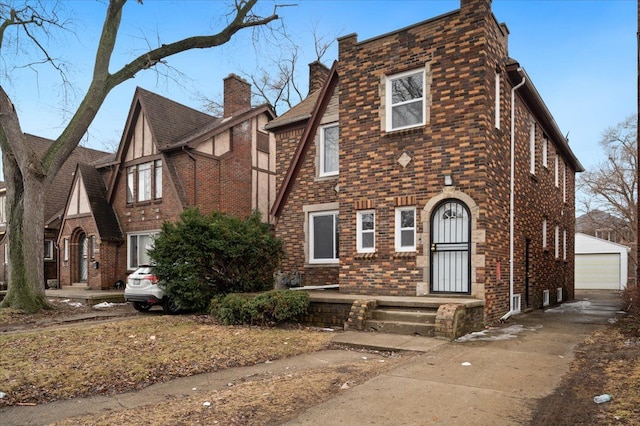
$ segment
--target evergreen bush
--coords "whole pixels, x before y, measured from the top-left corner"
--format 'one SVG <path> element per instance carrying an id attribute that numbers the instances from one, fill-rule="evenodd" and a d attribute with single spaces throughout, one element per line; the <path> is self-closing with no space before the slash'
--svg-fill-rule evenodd
<path id="1" fill-rule="evenodd" d="M 274 235 L 268 224 L 262 223 L 260 213 L 256 211 L 245 220 L 217 212 L 205 215 L 196 208 L 185 210 L 176 223 L 164 223 L 149 254 L 155 265 L 155 273 L 162 284 L 168 296 L 173 298 L 184 310 L 206 311 L 209 307 L 209 302 L 214 295 L 238 292 L 254 292 L 267 290 L 273 288 L 275 272 L 280 263 L 283 254 L 282 243 Z"/>
<path id="2" fill-rule="evenodd" d="M 211 301 L 210 314 L 226 325 L 239 325 L 243 324 L 254 325 L 272 325 L 290 322 L 298 321 L 302 315 L 306 314 L 309 303 L 309 294 L 302 291 L 278 290 L 272 290 L 254 296 L 235 294 L 229 294 L 222 298 L 215 298 Z"/>

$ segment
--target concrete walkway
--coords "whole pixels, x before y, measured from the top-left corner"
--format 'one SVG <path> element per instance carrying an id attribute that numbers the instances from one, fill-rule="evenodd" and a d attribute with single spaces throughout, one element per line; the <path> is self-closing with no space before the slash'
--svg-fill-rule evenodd
<path id="1" fill-rule="evenodd" d="M 623 302 L 617 293 L 605 291 L 577 292 L 576 300 L 546 311 L 539 310 L 512 318 L 504 327 L 470 335 L 451 343 L 441 344 L 425 338 L 412 338 L 401 340 L 397 337 L 347 333 L 338 335 L 335 340 L 347 343 L 351 340 L 368 346 L 367 341 L 376 347 L 385 339 L 402 348 L 411 348 L 425 353 L 414 361 L 380 376 L 302 414 L 287 425 L 510 425 L 527 424 L 530 418 L 530 409 L 535 400 L 552 392 L 559 383 L 573 357 L 573 348 L 591 333 L 615 319 Z M 593 389 L 593 395 L 601 394 L 604 389 Z"/>
<path id="2" fill-rule="evenodd" d="M 614 319 L 619 313 L 622 301 L 617 293 L 606 291 L 577 292 L 576 300 L 545 311 L 540 310 L 514 317 L 501 327 L 470 335 L 453 342 L 422 337 L 360 332 L 337 333 L 333 342 L 345 345 L 378 349 L 418 351 L 422 353 L 416 359 L 379 376 L 303 413 L 288 425 L 507 425 L 528 424 L 531 403 L 553 391 L 568 368 L 575 346 L 591 333 Z M 68 417 L 134 407 L 155 402 L 160 403 L 167 397 L 188 394 L 192 389 L 211 390 L 225 388 L 229 382 L 255 375 L 263 376 L 289 371 L 297 371 L 361 359 L 361 354 L 352 351 L 330 350 L 244 368 L 237 368 L 175 380 L 136 392 L 112 396 L 77 399 L 30 407 L 9 407 L 0 409 L 0 425 L 35 425 L 52 423 Z M 593 389 L 593 395 L 601 394 L 604 389 Z"/>

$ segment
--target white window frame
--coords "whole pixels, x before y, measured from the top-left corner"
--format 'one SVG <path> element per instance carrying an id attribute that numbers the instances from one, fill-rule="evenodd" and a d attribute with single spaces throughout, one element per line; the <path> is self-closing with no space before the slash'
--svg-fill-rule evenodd
<path id="1" fill-rule="evenodd" d="M 563 231 L 563 260 L 566 261 L 567 259 L 567 231 L 565 228 Z"/>
<path id="2" fill-rule="evenodd" d="M 567 167 L 566 162 L 563 161 L 563 175 L 562 173 L 563 180 L 562 184 L 563 188 L 563 202 L 566 203 L 567 201 Z"/>
<path id="3" fill-rule="evenodd" d="M 318 174 L 320 177 L 335 176 L 339 174 L 339 155 L 337 152 L 337 166 L 336 170 L 331 170 L 329 171 L 325 170 L 326 166 L 325 161 L 326 154 L 325 135 L 326 131 L 330 129 L 336 128 L 338 132 L 336 143 L 337 147 L 335 148 L 339 149 L 339 127 L 337 123 L 333 123 L 321 127 L 320 130 L 319 162 L 319 172 Z"/>
<path id="4" fill-rule="evenodd" d="M 138 191 L 137 196 L 137 202 L 149 201 L 151 200 L 152 182 L 152 165 L 151 161 L 146 163 L 140 164 L 137 167 L 137 180 L 138 178 L 137 187 Z"/>
<path id="5" fill-rule="evenodd" d="M 127 186 L 126 203 L 133 203 L 135 199 L 135 170 L 136 170 L 135 166 L 127 167 Z"/>
<path id="6" fill-rule="evenodd" d="M 547 219 L 545 218 L 543 218 L 542 225 L 542 245 L 543 249 L 546 249 L 547 247 Z"/>
<path id="7" fill-rule="evenodd" d="M 162 199 L 163 186 L 162 188 L 163 183 L 162 176 L 162 160 L 154 160 L 154 185 L 155 189 L 154 198 L 157 199 Z"/>
<path id="8" fill-rule="evenodd" d="M 386 102 L 385 101 L 386 109 L 385 113 L 386 121 L 386 127 L 387 131 L 393 131 L 417 127 L 424 126 L 426 122 L 426 74 L 424 69 L 415 69 L 413 70 L 389 76 L 386 76 L 385 84 Z M 420 73 L 422 81 L 422 96 L 408 101 L 404 101 L 393 104 L 393 82 L 396 80 L 408 77 Z M 393 127 L 393 112 L 394 108 L 419 102 L 422 103 L 421 111 L 422 115 L 420 122 L 404 126 Z"/>
<path id="9" fill-rule="evenodd" d="M 375 221 L 376 217 L 375 210 L 362 210 L 357 212 L 357 253 L 371 253 L 375 252 L 375 228 L 376 230 Z M 363 224 L 363 218 L 368 215 L 372 215 L 373 223 L 373 229 L 364 229 Z M 364 234 L 372 236 L 372 244 L 369 248 L 364 246 Z"/>
<path id="10" fill-rule="evenodd" d="M 68 262 L 69 258 L 69 240 L 68 238 L 64 238 L 63 241 L 64 249 L 63 256 L 63 260 L 66 262 Z"/>
<path id="11" fill-rule="evenodd" d="M 495 74 L 495 122 L 494 124 L 496 129 L 500 129 L 501 113 L 501 75 L 498 71 Z"/>
<path id="12" fill-rule="evenodd" d="M 533 120 L 530 124 L 530 135 L 529 139 L 530 149 L 530 173 L 535 175 L 536 169 L 536 143 L 535 139 L 536 135 L 536 124 Z"/>
<path id="13" fill-rule="evenodd" d="M 339 237 L 338 233 L 339 219 L 337 210 L 328 210 L 326 211 L 317 211 L 309 212 L 308 219 L 308 228 L 309 242 L 308 246 L 309 258 L 308 260 L 310 264 L 339 264 L 339 255 L 336 253 L 339 242 L 337 240 Z M 333 247 L 332 251 L 336 255 L 332 258 L 316 258 L 314 251 L 315 234 L 314 233 L 314 219 L 321 216 L 333 216 Z"/>
<path id="14" fill-rule="evenodd" d="M 556 225 L 555 228 L 555 248 L 554 246 L 555 252 L 555 258 L 558 259 L 560 254 L 559 251 L 559 246 L 560 240 L 559 242 L 560 236 L 560 232 L 559 225 Z"/>
<path id="15" fill-rule="evenodd" d="M 543 166 L 548 169 L 548 137 L 545 135 L 543 135 L 542 159 Z"/>
<path id="16" fill-rule="evenodd" d="M 4 245 L 4 263 L 6 266 L 9 262 L 9 245 L 10 244 L 6 243 Z"/>
<path id="17" fill-rule="evenodd" d="M 559 156 L 557 151 L 556 150 L 555 161 L 555 166 L 554 174 L 555 172 L 554 182 L 556 187 L 559 187 Z"/>
<path id="18" fill-rule="evenodd" d="M 136 240 L 136 259 L 137 261 L 135 265 L 131 262 L 132 258 L 132 239 L 134 236 L 137 240 L 140 237 L 151 237 L 152 243 L 159 231 L 155 230 L 153 231 L 139 232 L 127 234 L 127 270 L 134 270 L 141 265 L 150 263 L 148 262 L 140 262 L 141 256 L 140 250 L 141 248 Z M 145 250 L 144 256 L 149 257 Z"/>
<path id="19" fill-rule="evenodd" d="M 44 243 L 44 260 L 53 260 L 54 258 L 54 245 L 52 240 L 45 240 Z"/>
<path id="20" fill-rule="evenodd" d="M 414 207 L 400 207 L 395 209 L 395 252 L 416 252 L 416 247 L 417 227 L 416 208 Z M 403 212 L 409 212 L 413 212 L 414 223 L 412 227 L 402 227 L 402 220 L 401 222 Z M 413 245 L 409 246 L 402 246 L 402 236 L 403 232 L 413 232 Z"/>

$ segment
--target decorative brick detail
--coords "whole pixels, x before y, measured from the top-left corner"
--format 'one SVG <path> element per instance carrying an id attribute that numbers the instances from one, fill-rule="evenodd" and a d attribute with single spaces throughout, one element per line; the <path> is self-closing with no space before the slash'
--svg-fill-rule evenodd
<path id="1" fill-rule="evenodd" d="M 355 203 L 355 209 L 358 210 L 366 210 L 373 209 L 374 207 L 374 202 L 371 200 L 368 199 L 364 200 L 357 200 Z"/>
<path id="2" fill-rule="evenodd" d="M 365 321 L 371 318 L 372 312 L 377 306 L 377 300 L 368 300 L 357 300 L 353 302 L 348 318 L 344 326 L 345 330 L 351 329 L 360 330 L 360 331 L 364 330 L 364 325 Z"/>

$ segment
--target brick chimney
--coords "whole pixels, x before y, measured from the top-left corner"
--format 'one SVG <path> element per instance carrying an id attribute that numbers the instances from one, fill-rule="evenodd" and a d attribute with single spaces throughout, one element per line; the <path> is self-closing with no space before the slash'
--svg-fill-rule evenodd
<path id="1" fill-rule="evenodd" d="M 315 61 L 309 64 L 309 93 L 319 90 L 325 83 L 330 71 L 325 65 L 318 61 Z"/>
<path id="2" fill-rule="evenodd" d="M 248 110 L 251 108 L 251 85 L 245 80 L 235 74 L 232 73 L 224 79 L 224 118 L 232 116 L 240 112 Z"/>

